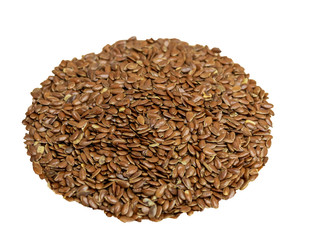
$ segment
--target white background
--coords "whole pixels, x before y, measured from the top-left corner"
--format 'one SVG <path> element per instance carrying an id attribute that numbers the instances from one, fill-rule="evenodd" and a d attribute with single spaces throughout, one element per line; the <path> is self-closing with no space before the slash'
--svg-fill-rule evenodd
<path id="1" fill-rule="evenodd" d="M 320 239 L 320 206 L 319 190 L 320 158 L 319 101 L 320 73 L 319 1 L 200 1 L 106 1 L 21 1 L 7 1 L 0 2 L 0 26 L 1 30 L 0 45 L 0 129 L 0 150 L 1 154 L 0 177 L 0 219 L 0 239 L 142 239 L 247 239 Z M 51 70 L 63 59 L 71 59 L 90 52 L 100 52 L 103 46 L 136 35 L 138 39 L 155 38 L 177 38 L 191 43 L 219 47 L 224 55 L 228 56 L 245 68 L 264 90 L 270 93 L 270 101 L 275 107 L 274 127 L 272 131 L 274 138 L 269 154 L 270 160 L 257 179 L 231 200 L 221 201 L 219 209 L 208 209 L 190 216 L 182 215 L 176 220 L 168 219 L 158 223 L 148 221 L 124 224 L 115 218 L 107 218 L 102 211 L 94 211 L 79 204 L 66 202 L 61 196 L 55 195 L 33 171 L 23 143 L 24 127 L 21 122 L 32 99 L 29 93 L 51 74 Z"/>

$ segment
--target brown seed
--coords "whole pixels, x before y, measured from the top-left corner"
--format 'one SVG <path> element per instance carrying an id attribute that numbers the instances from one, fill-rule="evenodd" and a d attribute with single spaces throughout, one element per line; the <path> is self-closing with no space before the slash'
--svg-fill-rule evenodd
<path id="1" fill-rule="evenodd" d="M 254 148 L 250 143 L 248 146 L 248 148 L 249 152 L 252 157 L 255 157 L 256 156 L 256 152 Z"/>
<path id="2" fill-rule="evenodd" d="M 166 185 L 162 185 L 156 190 L 155 195 L 157 198 L 161 198 L 162 197 L 167 186 Z"/>
<path id="3" fill-rule="evenodd" d="M 186 120 L 189 122 L 191 122 L 193 119 L 195 115 L 193 112 L 187 112 L 186 115 Z"/>
<path id="4" fill-rule="evenodd" d="M 85 180 L 86 178 L 86 172 L 84 168 L 81 168 L 79 172 L 79 177 L 81 180 Z"/>
<path id="5" fill-rule="evenodd" d="M 33 162 L 33 169 L 35 173 L 39 175 L 42 174 L 42 169 L 41 165 L 37 162 Z"/>
<path id="6" fill-rule="evenodd" d="M 187 178 L 188 178 L 195 175 L 196 171 L 194 167 L 192 166 L 190 166 L 187 170 L 185 176 Z"/>
<path id="7" fill-rule="evenodd" d="M 137 172 L 138 169 L 139 168 L 133 165 L 130 165 L 127 170 L 127 174 L 130 175 L 131 175 Z"/>
<path id="8" fill-rule="evenodd" d="M 134 63 L 129 63 L 127 66 L 128 69 L 132 70 L 138 67 L 138 65 Z"/>
<path id="9" fill-rule="evenodd" d="M 215 154 L 215 151 L 213 149 L 206 147 L 203 149 L 203 153 L 205 153 L 207 155 L 211 156 Z"/>
<path id="10" fill-rule="evenodd" d="M 146 124 L 145 123 L 144 117 L 140 115 L 137 117 L 137 119 L 138 123 L 142 125 Z"/>
<path id="11" fill-rule="evenodd" d="M 60 135 L 56 137 L 55 140 L 58 141 L 64 141 L 70 136 L 66 135 Z"/>
<path id="12" fill-rule="evenodd" d="M 212 117 L 206 117 L 204 121 L 204 127 L 206 127 L 212 124 L 213 120 L 212 122 Z"/>
<path id="13" fill-rule="evenodd" d="M 130 217 L 124 216 L 120 216 L 119 219 L 120 220 L 125 223 L 127 222 L 131 222 L 136 220 Z"/>
<path id="14" fill-rule="evenodd" d="M 211 200 L 210 198 L 212 205 L 213 208 L 218 208 L 219 207 L 219 203 L 218 199 L 213 196 L 211 196 Z"/>
<path id="15" fill-rule="evenodd" d="M 77 124 L 77 128 L 83 128 L 87 125 L 88 121 L 84 119 L 83 119 Z"/>
<path id="16" fill-rule="evenodd" d="M 81 119 L 81 117 L 79 113 L 75 110 L 74 110 L 70 113 L 72 113 L 72 116 L 76 121 L 80 121 Z"/>
<path id="17" fill-rule="evenodd" d="M 116 183 L 120 185 L 119 186 L 123 187 L 124 188 L 128 188 L 130 186 L 129 182 L 122 180 L 116 180 Z"/>
<path id="18" fill-rule="evenodd" d="M 127 215 L 129 211 L 130 207 L 130 202 L 129 201 L 125 203 L 122 208 L 121 213 L 123 215 Z"/>
<path id="19" fill-rule="evenodd" d="M 182 206 L 180 209 L 181 213 L 182 212 L 186 213 L 192 210 L 191 209 L 189 206 Z"/>
<path id="20" fill-rule="evenodd" d="M 185 197 L 188 202 L 191 203 L 192 201 L 192 195 L 190 191 L 191 190 L 187 190 L 183 193 L 185 193 Z"/>
<path id="21" fill-rule="evenodd" d="M 66 157 L 66 159 L 67 163 L 72 166 L 74 165 L 75 161 L 73 157 L 69 155 Z"/>
<path id="22" fill-rule="evenodd" d="M 116 204 L 118 201 L 119 200 L 115 197 L 111 195 L 107 195 L 106 197 L 105 195 L 105 199 L 108 203 L 112 204 Z"/>
<path id="23" fill-rule="evenodd" d="M 157 205 L 153 205 L 152 207 L 151 205 L 148 215 L 148 217 L 151 219 L 155 217 L 157 212 Z"/>

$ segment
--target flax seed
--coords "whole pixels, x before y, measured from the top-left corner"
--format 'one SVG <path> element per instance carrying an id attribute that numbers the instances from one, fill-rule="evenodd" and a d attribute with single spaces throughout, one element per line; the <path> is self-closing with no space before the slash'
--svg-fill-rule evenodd
<path id="1" fill-rule="evenodd" d="M 133 37 L 104 47 L 101 53 L 84 55 L 80 60 L 75 58 L 70 61 L 63 61 L 53 71 L 54 75 L 43 82 L 41 88 L 37 88 L 32 91 L 33 102 L 27 111 L 26 116 L 23 122 L 28 132 L 25 137 L 25 144 L 32 163 L 33 170 L 41 179 L 45 179 L 52 190 L 70 201 L 76 201 L 87 207 L 103 210 L 107 216 L 115 216 L 123 222 L 138 221 L 146 218 L 156 222 L 169 217 L 176 218 L 183 213 L 190 215 L 195 211 L 201 211 L 207 207 L 218 208 L 220 199 L 231 199 L 239 189 L 243 190 L 258 177 L 258 173 L 268 160 L 267 154 L 271 144 L 272 111 L 273 105 L 268 102 L 268 94 L 255 83 L 239 64 L 235 64 L 231 59 L 220 55 L 221 51 L 217 48 L 210 49 L 199 45 L 193 46 L 176 39 L 164 39 L 140 41 Z"/>

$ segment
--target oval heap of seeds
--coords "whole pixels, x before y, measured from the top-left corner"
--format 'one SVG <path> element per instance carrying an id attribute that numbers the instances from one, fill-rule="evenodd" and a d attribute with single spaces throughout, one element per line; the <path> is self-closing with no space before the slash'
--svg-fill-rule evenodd
<path id="1" fill-rule="evenodd" d="M 170 217 L 175 218 L 184 213 L 190 215 L 195 211 L 201 211 L 207 208 L 217 208 L 220 200 L 233 198 L 237 190 L 244 190 L 251 181 L 255 180 L 259 171 L 268 161 L 267 153 L 270 146 L 272 137 L 270 133 L 272 110 L 273 105 L 267 102 L 268 94 L 255 83 L 239 64 L 234 63 L 230 58 L 221 56 L 218 48 L 210 49 L 206 46 L 192 46 L 176 39 L 164 39 L 140 41 L 133 37 L 125 41 L 119 41 L 112 45 L 106 45 L 100 54 L 88 54 L 79 59 L 75 58 L 71 61 L 63 61 L 53 71 L 53 75 L 43 82 L 41 88 L 37 88 L 32 91 L 33 103 L 29 108 L 23 121 L 28 132 L 25 137 L 28 155 L 30 155 L 34 172 L 47 181 L 50 188 L 70 201 L 76 201 L 88 207 L 103 210 L 107 216 L 114 216 L 125 222 L 146 219 L 157 221 Z"/>

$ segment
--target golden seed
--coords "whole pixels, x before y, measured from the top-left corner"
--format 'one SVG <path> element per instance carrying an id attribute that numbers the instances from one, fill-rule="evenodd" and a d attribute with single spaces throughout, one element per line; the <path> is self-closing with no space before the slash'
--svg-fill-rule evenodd
<path id="1" fill-rule="evenodd" d="M 101 93 L 103 93 L 107 91 L 108 89 L 107 88 L 103 88 L 100 92 Z"/>
<path id="2" fill-rule="evenodd" d="M 249 123 L 255 125 L 257 124 L 255 122 L 250 120 L 246 120 L 245 123 Z"/>
<path id="3" fill-rule="evenodd" d="M 67 101 L 71 96 L 72 95 L 68 94 L 64 97 L 64 101 Z"/>
<path id="4" fill-rule="evenodd" d="M 37 153 L 43 154 L 44 152 L 44 148 L 45 150 L 44 146 L 39 145 L 37 149 Z"/>
<path id="5" fill-rule="evenodd" d="M 148 145 L 151 147 L 155 147 L 159 146 L 159 143 L 155 143 Z"/>
<path id="6" fill-rule="evenodd" d="M 248 78 L 244 78 L 242 82 L 242 84 L 247 84 L 248 82 Z"/>

